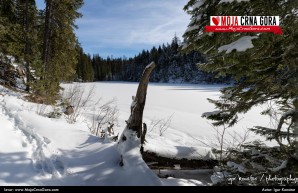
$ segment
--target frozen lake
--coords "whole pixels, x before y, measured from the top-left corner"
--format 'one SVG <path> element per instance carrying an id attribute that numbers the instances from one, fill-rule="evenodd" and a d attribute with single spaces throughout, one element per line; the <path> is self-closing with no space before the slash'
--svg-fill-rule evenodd
<path id="1" fill-rule="evenodd" d="M 157 83 L 150 83 L 147 92 L 147 99 L 144 114 L 144 121 L 148 124 L 154 119 L 169 118 L 173 113 L 173 117 L 171 123 L 171 128 L 189 135 L 196 138 L 212 139 L 216 133 L 214 129 L 211 125 L 211 122 L 200 116 L 205 112 L 209 112 L 215 110 L 213 105 L 207 101 L 207 98 L 216 99 L 220 96 L 219 90 L 226 85 L 191 84 L 179 84 Z M 95 85 L 95 95 L 97 99 L 101 97 L 105 100 L 109 100 L 113 98 L 117 98 L 117 105 L 120 111 L 120 127 L 125 127 L 124 121 L 127 120 L 130 114 L 130 107 L 132 100 L 132 96 L 135 96 L 138 84 L 139 83 L 117 82 L 97 82 L 95 83 L 87 83 L 81 84 L 87 89 L 88 89 Z M 256 125 L 269 126 L 269 119 L 266 117 L 259 114 L 261 111 L 261 107 L 255 107 L 245 115 L 240 116 L 241 120 L 233 129 L 238 133 L 242 133 L 244 129 L 249 128 Z"/>

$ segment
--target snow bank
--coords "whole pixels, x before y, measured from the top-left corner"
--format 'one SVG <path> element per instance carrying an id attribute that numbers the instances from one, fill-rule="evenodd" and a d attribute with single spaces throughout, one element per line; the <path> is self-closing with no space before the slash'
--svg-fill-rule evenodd
<path id="1" fill-rule="evenodd" d="M 103 140 L 91 135 L 86 125 L 82 123 L 68 124 L 64 118 L 60 119 L 51 119 L 36 114 L 37 105 L 23 101 L 21 95 L 10 91 L 0 86 L 0 93 L 4 93 L 0 97 L 0 120 L 1 124 L 0 137 L 0 185 L 39 185 L 46 186 L 51 185 L 66 186 L 70 185 L 81 186 L 91 185 L 95 186 L 102 185 L 162 185 L 159 179 L 148 167 L 136 152 L 127 150 L 129 157 L 127 166 L 122 168 L 119 164 L 121 158 L 115 143 L 104 144 Z"/>

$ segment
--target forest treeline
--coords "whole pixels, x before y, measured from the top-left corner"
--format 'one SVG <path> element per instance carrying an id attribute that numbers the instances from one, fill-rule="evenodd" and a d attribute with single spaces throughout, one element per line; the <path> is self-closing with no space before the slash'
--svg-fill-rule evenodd
<path id="1" fill-rule="evenodd" d="M 101 81 L 105 80 L 128 81 L 139 81 L 140 78 L 145 67 L 153 60 L 157 65 L 156 69 L 152 72 L 151 81 L 154 82 L 189 83 L 200 83 L 200 82 L 217 83 L 230 82 L 230 77 L 217 77 L 212 73 L 205 72 L 199 69 L 197 66 L 207 61 L 206 60 L 203 55 L 199 52 L 194 51 L 186 54 L 181 52 L 182 44 L 176 34 L 173 38 L 171 43 L 164 44 L 158 47 L 154 47 L 150 50 L 143 50 L 135 56 L 130 58 L 123 57 L 119 58 L 108 57 L 105 59 L 101 57 L 98 54 L 93 56 L 85 54 L 81 48 L 80 53 L 80 59 L 77 66 L 77 81 Z"/>

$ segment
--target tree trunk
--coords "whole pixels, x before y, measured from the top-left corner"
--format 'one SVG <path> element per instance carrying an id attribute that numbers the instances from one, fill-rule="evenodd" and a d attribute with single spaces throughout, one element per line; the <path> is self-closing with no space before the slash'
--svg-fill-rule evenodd
<path id="1" fill-rule="evenodd" d="M 29 0 L 26 0 L 25 15 L 24 23 L 25 25 L 25 57 L 25 61 L 26 77 L 27 81 L 26 82 L 26 91 L 29 92 L 30 90 L 30 74 L 31 76 L 30 69 L 30 63 L 28 58 L 29 56 L 29 16 L 28 18 L 29 10 Z"/>
<path id="2" fill-rule="evenodd" d="M 155 67 L 156 66 L 154 62 L 151 62 L 145 69 L 141 78 L 138 88 L 137 92 L 136 97 L 133 97 L 133 101 L 131 107 L 131 113 L 129 118 L 127 122 L 126 120 L 127 125 L 122 134 L 118 143 L 118 148 L 120 152 L 121 156 L 120 162 L 120 166 L 124 166 L 124 161 L 126 152 L 130 151 L 133 149 L 139 150 L 141 143 L 141 137 L 143 133 L 142 130 L 142 125 L 143 113 L 145 105 L 148 85 L 150 76 L 152 72 Z M 129 163 L 132 164 L 134 163 Z"/>
<path id="3" fill-rule="evenodd" d="M 52 6 L 52 0 L 47 0 L 46 3 L 45 23 L 44 26 L 43 43 L 43 49 L 42 56 L 43 68 L 42 79 L 45 80 L 46 78 L 46 76 L 45 76 L 48 63 L 49 55 L 49 44 L 51 31 L 50 26 L 51 22 Z"/>
<path id="4" fill-rule="evenodd" d="M 131 113 L 127 126 L 130 129 L 136 132 L 137 133 L 137 137 L 140 138 L 142 133 L 142 126 L 143 112 L 146 100 L 147 90 L 149 80 L 151 73 L 155 67 L 155 63 L 153 62 L 147 66 L 144 71 L 139 84 L 136 96 L 134 99 L 133 103 L 131 106 Z"/>

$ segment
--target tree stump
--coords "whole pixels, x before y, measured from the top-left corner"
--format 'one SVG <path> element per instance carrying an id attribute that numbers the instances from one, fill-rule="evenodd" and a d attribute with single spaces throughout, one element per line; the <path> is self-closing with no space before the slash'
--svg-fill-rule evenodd
<path id="1" fill-rule="evenodd" d="M 128 121 L 127 128 L 128 128 L 136 132 L 139 139 L 141 137 L 142 129 L 143 112 L 146 100 L 147 90 L 148 85 L 150 76 L 152 72 L 155 67 L 156 66 L 154 62 L 151 62 L 145 69 L 141 78 L 138 88 L 136 96 L 134 98 L 133 102 L 131 106 L 131 113 L 130 117 Z"/>
<path id="2" fill-rule="evenodd" d="M 152 72 L 155 67 L 156 66 L 154 62 L 151 62 L 145 69 L 142 76 L 138 87 L 137 92 L 135 97 L 133 97 L 133 101 L 131 105 L 131 113 L 129 119 L 125 122 L 127 123 L 126 127 L 123 132 L 118 143 L 118 148 L 121 155 L 120 164 L 122 166 L 124 165 L 123 161 L 125 157 L 125 153 L 130 150 L 134 148 L 140 148 L 141 143 L 141 137 L 143 133 L 142 131 L 143 117 L 143 113 L 145 105 L 148 85 L 150 76 Z M 144 135 L 142 138 L 145 138 Z"/>

